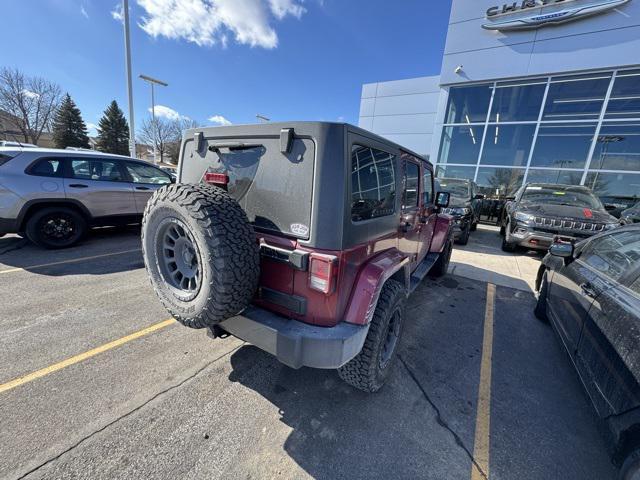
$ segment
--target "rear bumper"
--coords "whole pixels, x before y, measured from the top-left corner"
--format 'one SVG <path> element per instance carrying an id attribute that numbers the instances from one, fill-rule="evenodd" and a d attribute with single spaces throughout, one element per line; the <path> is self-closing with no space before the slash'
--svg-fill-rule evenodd
<path id="1" fill-rule="evenodd" d="M 309 367 L 323 369 L 334 369 L 342 366 L 356 356 L 362 349 L 369 327 L 350 324 L 342 322 L 334 327 L 319 327 L 286 318 L 263 309 L 251 306 L 240 315 L 226 320 L 218 325 L 226 332 L 252 344 L 273 355 L 282 363 L 293 368 Z"/>
<path id="2" fill-rule="evenodd" d="M 14 219 L 0 218 L 0 234 L 13 233 L 17 233 L 18 223 L 16 219 Z"/>

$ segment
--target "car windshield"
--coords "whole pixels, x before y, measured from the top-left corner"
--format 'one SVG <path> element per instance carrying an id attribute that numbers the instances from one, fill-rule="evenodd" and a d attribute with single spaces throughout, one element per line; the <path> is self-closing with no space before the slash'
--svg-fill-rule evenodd
<path id="1" fill-rule="evenodd" d="M 440 182 L 440 186 L 443 191 L 449 192 L 451 196 L 460 199 L 467 200 L 469 197 L 469 183 L 464 180 L 459 180 L 441 179 Z"/>
<path id="2" fill-rule="evenodd" d="M 524 193 L 521 202 L 527 204 L 540 204 L 563 205 L 588 208 L 596 210 L 601 210 L 605 208 L 597 197 L 591 193 L 585 190 L 578 190 L 536 186 L 528 186 Z"/>

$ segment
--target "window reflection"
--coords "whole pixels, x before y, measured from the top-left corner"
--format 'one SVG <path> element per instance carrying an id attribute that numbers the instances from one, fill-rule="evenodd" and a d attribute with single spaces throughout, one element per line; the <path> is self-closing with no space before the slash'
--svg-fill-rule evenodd
<path id="1" fill-rule="evenodd" d="M 480 167 L 476 183 L 478 184 L 481 193 L 491 196 L 512 196 L 522 185 L 524 174 L 524 169 L 494 168 Z"/>
<path id="2" fill-rule="evenodd" d="M 584 171 L 569 171 L 557 169 L 550 170 L 542 169 L 530 169 L 527 178 L 527 183 L 544 183 L 553 184 L 576 185 L 580 185 Z"/>
<path id="3" fill-rule="evenodd" d="M 440 178 L 456 178 L 473 180 L 475 176 L 476 167 L 454 166 L 448 166 L 442 166 L 437 168 L 437 176 Z"/>
<path id="4" fill-rule="evenodd" d="M 537 139 L 532 158 L 531 166 L 566 168 L 584 168 L 587 160 L 597 125 L 593 124 L 544 124 L 540 126 Z"/>
<path id="5" fill-rule="evenodd" d="M 487 132 L 482 158 L 480 163 L 487 165 L 522 166 L 526 166 L 528 159 L 533 138 L 535 131 L 535 125 L 498 125 L 489 125 Z"/>
<path id="6" fill-rule="evenodd" d="M 444 127 L 443 132 L 440 154 L 439 163 L 473 164 L 477 163 L 484 130 L 484 126 L 467 125 L 469 126 L 449 127 Z"/>
<path id="7" fill-rule="evenodd" d="M 640 171 L 640 123 L 631 123 L 627 124 L 604 124 L 601 128 L 597 141 L 590 168 L 594 169 L 617 170 L 627 170 Z"/>
<path id="8" fill-rule="evenodd" d="M 544 113 L 543 120 L 597 120 L 600 115 L 611 78 L 611 74 L 603 74 L 588 78 L 582 77 L 567 79 L 553 79 L 549 89 Z"/>
<path id="9" fill-rule="evenodd" d="M 546 87 L 546 81 L 530 84 L 498 85 L 495 91 L 490 121 L 495 122 L 524 121 L 537 121 L 539 116 L 542 101 Z"/>
<path id="10" fill-rule="evenodd" d="M 619 72 L 616 78 L 609 101 L 605 118 L 610 119 L 635 118 L 640 118 L 640 70 L 628 72 Z"/>
<path id="11" fill-rule="evenodd" d="M 592 189 L 596 195 L 603 197 L 624 197 L 636 200 L 640 199 L 640 173 L 612 173 L 590 172 L 587 177 L 585 185 Z"/>
<path id="12" fill-rule="evenodd" d="M 447 112 L 445 123 L 471 123 L 478 122 L 485 123 L 488 112 L 492 88 L 491 84 L 478 86 L 450 88 Z"/>

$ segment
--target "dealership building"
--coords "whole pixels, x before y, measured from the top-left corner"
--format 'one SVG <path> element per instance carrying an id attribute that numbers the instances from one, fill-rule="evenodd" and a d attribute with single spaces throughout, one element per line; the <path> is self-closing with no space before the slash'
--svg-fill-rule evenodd
<path id="1" fill-rule="evenodd" d="M 445 49 L 440 75 L 363 85 L 359 122 L 361 126 L 429 157 L 437 167 L 438 175 L 472 179 L 488 194 L 509 195 L 526 182 L 542 182 L 587 185 L 610 203 L 632 203 L 640 198 L 640 0 L 525 0 L 496 4 L 496 0 L 453 0 Z"/>

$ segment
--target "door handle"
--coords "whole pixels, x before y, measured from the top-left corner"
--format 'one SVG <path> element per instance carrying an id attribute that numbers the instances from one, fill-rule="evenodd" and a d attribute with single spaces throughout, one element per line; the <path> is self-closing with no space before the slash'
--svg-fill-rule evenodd
<path id="1" fill-rule="evenodd" d="M 146 191 L 151 190 L 149 189 L 151 188 L 142 186 L 138 186 L 134 188 L 137 190 L 142 190 Z"/>
<path id="2" fill-rule="evenodd" d="M 84 184 L 70 184 L 69 187 L 76 188 L 88 188 L 88 185 Z"/>
<path id="3" fill-rule="evenodd" d="M 589 297 L 594 298 L 597 296 L 595 291 L 590 283 L 584 283 L 580 285 L 581 290 L 583 294 Z"/>

